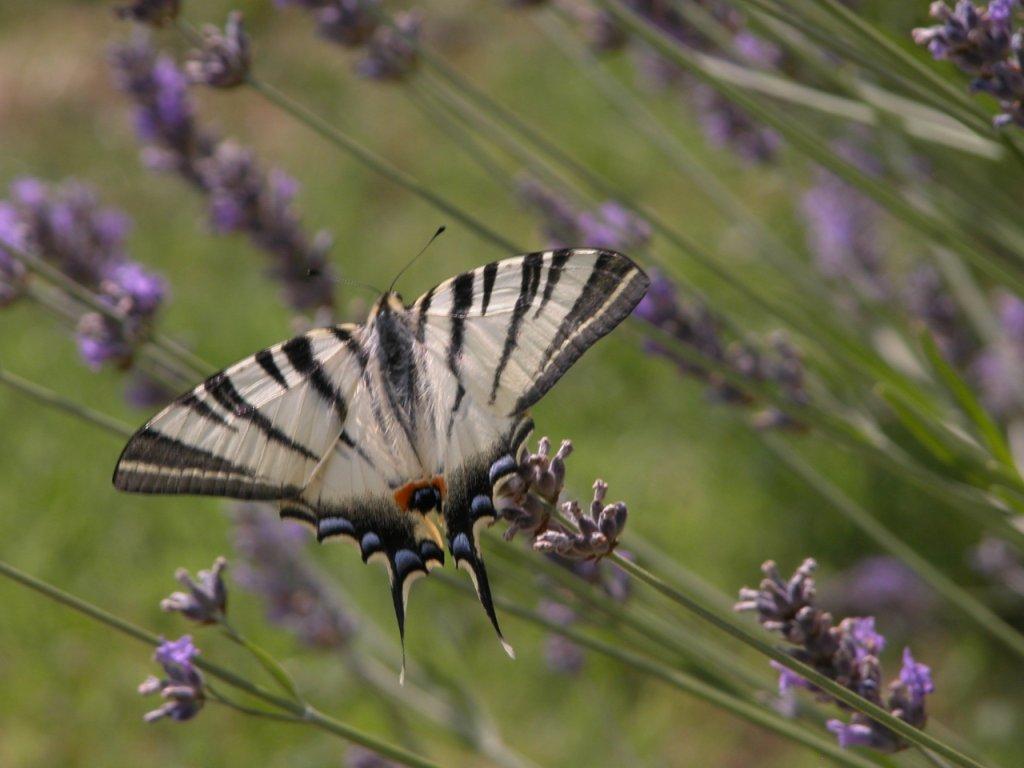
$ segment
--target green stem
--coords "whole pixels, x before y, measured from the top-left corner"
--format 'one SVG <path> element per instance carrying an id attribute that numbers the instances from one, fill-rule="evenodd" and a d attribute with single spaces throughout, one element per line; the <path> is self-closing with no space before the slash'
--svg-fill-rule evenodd
<path id="1" fill-rule="evenodd" d="M 615 553 L 606 557 L 624 571 L 647 584 L 673 602 L 707 622 L 795 673 L 840 702 L 869 717 L 911 743 L 931 750 L 965 768 L 984 768 L 978 762 L 891 714 L 883 708 L 865 699 L 771 644 L 739 623 L 732 616 L 726 617 L 708 608 L 670 586 L 649 571 Z"/>
<path id="2" fill-rule="evenodd" d="M 129 427 L 116 419 L 77 403 L 48 389 L 0 368 L 0 382 L 48 407 L 56 409 L 77 417 L 114 435 L 123 438 L 130 437 L 133 432 Z"/>
<path id="3" fill-rule="evenodd" d="M 437 764 L 357 730 L 309 705 L 303 705 L 268 691 L 225 668 L 198 657 L 194 662 L 197 667 L 237 689 L 278 708 L 324 731 L 365 747 L 387 758 L 413 768 L 441 768 Z M 159 646 L 163 641 L 161 637 L 22 571 L 0 560 L 0 574 L 58 603 L 150 646 Z"/>

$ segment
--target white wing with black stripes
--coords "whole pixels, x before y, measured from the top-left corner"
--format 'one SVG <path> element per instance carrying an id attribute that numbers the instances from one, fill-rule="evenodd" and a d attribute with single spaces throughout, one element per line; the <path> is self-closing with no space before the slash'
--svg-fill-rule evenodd
<path id="1" fill-rule="evenodd" d="M 319 539 L 343 535 L 358 544 L 364 560 L 381 559 L 388 569 L 395 612 L 402 633 L 409 584 L 442 561 L 445 542 L 456 564 L 471 573 L 484 609 L 500 635 L 477 533 L 495 518 L 490 489 L 497 478 L 512 470 L 532 426 L 526 410 L 550 389 L 584 351 L 629 315 L 646 290 L 649 280 L 633 262 L 619 253 L 589 249 L 569 249 L 532 254 L 487 265 L 442 283 L 406 308 L 395 293 L 385 294 L 375 305 L 365 325 L 317 329 L 265 350 L 213 376 L 163 410 L 134 435 L 122 453 L 113 477 L 117 489 L 143 493 L 199 494 L 277 501 L 283 514 L 313 525 Z"/>
<path id="2" fill-rule="evenodd" d="M 168 406 L 136 433 L 123 451 L 114 474 L 114 485 L 121 490 L 141 493 L 202 494 L 247 499 L 283 499 L 297 497 L 337 441 L 347 418 L 348 399 L 358 383 L 359 369 L 354 360 L 356 325 L 314 331 L 263 351 L 215 375 Z"/>
<path id="3" fill-rule="evenodd" d="M 544 395 L 591 345 L 616 327 L 641 300 L 650 282 L 644 272 L 624 254 L 592 249 L 562 249 L 495 262 L 451 279 L 424 294 L 413 306 L 417 340 L 424 350 L 431 381 L 436 383 L 436 432 L 442 443 L 447 493 L 443 511 L 449 548 L 457 564 L 471 572 L 481 601 L 500 636 L 476 533 L 480 525 L 495 520 L 490 491 L 496 479 L 515 468 L 515 461 L 532 426 L 526 410 Z"/>

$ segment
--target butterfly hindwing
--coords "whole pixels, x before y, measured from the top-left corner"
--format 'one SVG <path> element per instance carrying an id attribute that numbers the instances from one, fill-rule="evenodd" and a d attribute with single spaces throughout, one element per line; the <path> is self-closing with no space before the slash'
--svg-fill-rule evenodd
<path id="1" fill-rule="evenodd" d="M 480 600 L 497 630 L 497 624 L 477 536 L 481 524 L 494 518 L 489 471 L 498 459 L 517 457 L 532 425 L 525 413 L 589 347 L 626 318 L 647 291 L 649 279 L 629 258 L 615 252 L 591 249 L 566 249 L 537 253 L 493 263 L 448 280 L 424 294 L 413 306 L 417 338 L 429 357 L 426 366 L 435 389 L 435 431 L 444 444 L 444 461 L 449 492 L 444 512 L 450 552 L 457 564 L 471 571 Z"/>

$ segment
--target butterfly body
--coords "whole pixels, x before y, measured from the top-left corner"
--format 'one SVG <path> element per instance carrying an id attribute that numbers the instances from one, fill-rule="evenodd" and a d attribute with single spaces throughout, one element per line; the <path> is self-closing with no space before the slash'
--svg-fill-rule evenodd
<path id="1" fill-rule="evenodd" d="M 278 502 L 283 516 L 311 524 L 320 540 L 342 536 L 358 544 L 364 561 L 382 561 L 388 570 L 396 615 L 402 634 L 409 584 L 443 562 L 446 548 L 457 566 L 470 572 L 485 611 L 500 636 L 479 544 L 479 530 L 497 517 L 490 496 L 495 473 L 510 472 L 532 427 L 527 411 L 587 348 L 626 317 L 647 290 L 648 278 L 629 258 L 610 251 L 569 249 L 532 254 L 487 265 L 437 285 L 408 307 L 395 292 L 382 295 L 364 324 L 316 329 L 258 353 L 213 376 L 172 403 L 136 433 L 123 452 L 113 477 L 117 489 L 143 493 L 189 493 Z"/>

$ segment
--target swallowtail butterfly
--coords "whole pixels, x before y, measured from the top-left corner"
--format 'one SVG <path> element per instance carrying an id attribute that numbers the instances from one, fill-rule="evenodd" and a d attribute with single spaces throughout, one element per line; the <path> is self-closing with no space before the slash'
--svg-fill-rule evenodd
<path id="1" fill-rule="evenodd" d="M 400 634 L 404 637 L 404 616 L 410 583 L 444 561 L 444 544 L 458 567 L 469 571 L 484 610 L 501 638 L 478 538 L 480 528 L 496 519 L 490 491 L 502 472 L 513 472 L 517 458 L 533 425 L 527 412 L 592 344 L 616 327 L 644 296 L 650 280 L 626 255 L 602 250 L 565 248 L 495 262 L 440 283 L 407 308 L 398 294 L 390 291 L 379 297 L 364 325 L 339 325 L 313 330 L 260 352 L 216 374 L 162 410 L 132 437 L 119 459 L 112 482 L 122 491 L 155 494 L 197 494 L 277 502 L 282 516 L 312 525 L 319 540 L 344 536 L 357 543 L 364 561 L 379 560 L 386 565 Z"/>

